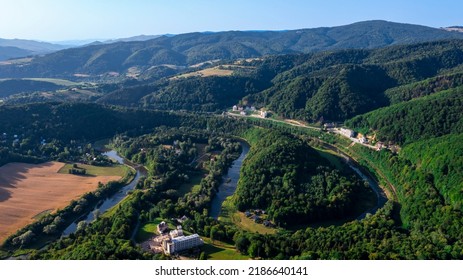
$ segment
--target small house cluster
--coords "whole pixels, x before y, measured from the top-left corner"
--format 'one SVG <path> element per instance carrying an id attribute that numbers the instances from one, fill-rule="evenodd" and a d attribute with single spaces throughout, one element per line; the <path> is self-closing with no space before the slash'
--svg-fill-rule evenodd
<path id="1" fill-rule="evenodd" d="M 244 213 L 246 217 L 252 220 L 256 223 L 262 223 L 264 226 L 269 227 L 273 227 L 275 226 L 270 220 L 262 218 L 264 217 L 262 216 L 266 214 L 265 210 L 258 209 L 252 210 L 253 209 L 249 210 L 248 210 Z"/>
<path id="2" fill-rule="evenodd" d="M 235 105 L 231 108 L 234 113 L 238 113 L 239 111 L 239 114 L 245 116 L 251 114 L 257 114 L 261 117 L 263 118 L 267 118 L 269 116 L 269 112 L 264 110 L 260 110 L 258 111 L 255 106 L 247 106 Z"/>

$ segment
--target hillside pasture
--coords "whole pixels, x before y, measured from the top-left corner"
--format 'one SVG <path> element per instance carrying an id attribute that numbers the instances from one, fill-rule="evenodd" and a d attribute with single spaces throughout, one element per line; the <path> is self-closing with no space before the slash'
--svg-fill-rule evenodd
<path id="1" fill-rule="evenodd" d="M 63 168 L 65 164 L 57 162 L 49 162 L 37 165 L 20 163 L 10 163 L 0 167 L 0 243 L 7 237 L 28 224 L 33 222 L 35 218 L 42 213 L 55 211 L 58 209 L 66 207 L 71 201 L 77 199 L 85 193 L 93 191 L 97 188 L 99 182 L 104 183 L 121 179 L 121 176 L 81 176 L 66 174 L 60 174 L 59 170 Z"/>

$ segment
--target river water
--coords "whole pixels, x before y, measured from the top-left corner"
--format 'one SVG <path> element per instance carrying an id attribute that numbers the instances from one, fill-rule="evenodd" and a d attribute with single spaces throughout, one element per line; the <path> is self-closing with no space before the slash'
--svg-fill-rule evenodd
<path id="1" fill-rule="evenodd" d="M 218 219 L 221 211 L 222 204 L 225 200 L 229 196 L 233 195 L 237 187 L 238 182 L 240 175 L 240 170 L 244 160 L 250 149 L 249 144 L 243 141 L 241 141 L 242 152 L 238 159 L 233 162 L 227 173 L 223 177 L 223 183 L 219 186 L 218 191 L 212 201 L 210 212 L 210 216 L 215 219 Z"/>
<path id="2" fill-rule="evenodd" d="M 67 236 L 77 230 L 77 224 L 81 221 L 91 222 L 96 219 L 98 215 L 102 214 L 111 208 L 116 205 L 126 197 L 130 191 L 134 189 L 138 183 L 142 175 L 138 168 L 134 179 L 127 185 L 125 186 L 119 191 L 109 198 L 100 203 L 84 218 L 76 220 L 63 231 L 62 236 Z M 115 150 L 111 150 L 102 154 L 107 156 L 112 159 L 116 160 L 118 163 L 122 164 L 124 163 L 124 159 L 118 155 Z"/>
<path id="3" fill-rule="evenodd" d="M 234 194 L 236 190 L 238 181 L 240 176 L 240 170 L 244 160 L 250 148 L 246 142 L 241 142 L 242 148 L 242 152 L 239 158 L 234 161 L 229 169 L 227 174 L 223 176 L 223 182 L 219 187 L 219 191 L 213 199 L 210 211 L 210 216 L 217 220 L 220 214 L 222 205 L 226 198 Z M 382 208 L 387 201 L 387 198 L 384 192 L 375 181 L 360 170 L 351 158 L 334 148 L 336 147 L 328 146 L 325 147 L 338 153 L 338 155 L 345 159 L 348 166 L 364 180 L 365 180 L 376 195 L 377 199 L 377 203 L 375 207 L 366 211 L 356 218 L 359 220 L 365 218 L 367 214 L 375 214 L 378 209 Z"/>

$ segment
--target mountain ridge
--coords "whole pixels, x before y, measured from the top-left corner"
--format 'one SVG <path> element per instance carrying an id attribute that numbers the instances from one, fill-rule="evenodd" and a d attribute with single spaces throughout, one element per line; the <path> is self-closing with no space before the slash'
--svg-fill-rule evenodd
<path id="1" fill-rule="evenodd" d="M 121 42 L 68 49 L 36 58 L 28 64 L 4 66 L 0 68 L 0 78 L 17 78 L 29 76 L 46 77 L 71 77 L 78 72 L 90 75 L 100 75 L 110 72 L 115 72 L 122 75 L 127 73 L 128 69 L 135 67 L 142 71 L 154 66 L 166 64 L 181 66 L 186 66 L 213 60 L 230 60 L 244 58 L 254 58 L 269 55 L 318 52 L 327 50 L 350 49 L 369 49 L 401 44 L 407 44 L 449 39 L 463 39 L 463 34 L 419 25 L 405 24 L 383 21 L 365 21 L 337 27 L 325 27 L 284 31 L 232 31 L 203 33 L 199 32 L 182 34 L 174 36 L 162 36 L 148 41 L 130 42 Z"/>

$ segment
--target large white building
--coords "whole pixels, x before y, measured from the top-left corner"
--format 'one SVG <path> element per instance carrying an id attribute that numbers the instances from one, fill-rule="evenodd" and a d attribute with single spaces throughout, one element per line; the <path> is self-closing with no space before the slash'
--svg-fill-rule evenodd
<path id="1" fill-rule="evenodd" d="M 164 240 L 162 246 L 166 254 L 171 255 L 178 252 L 185 250 L 203 245 L 203 241 L 199 236 L 198 234 L 192 234 L 194 235 L 174 237 L 169 240 Z"/>
<path id="2" fill-rule="evenodd" d="M 350 138 L 353 137 L 354 137 L 355 133 L 354 131 L 349 129 L 343 128 L 341 128 L 340 131 L 341 134 L 345 136 Z"/>

